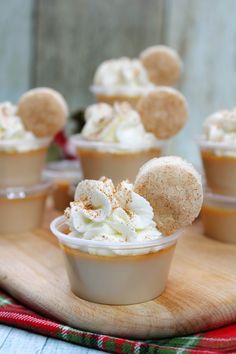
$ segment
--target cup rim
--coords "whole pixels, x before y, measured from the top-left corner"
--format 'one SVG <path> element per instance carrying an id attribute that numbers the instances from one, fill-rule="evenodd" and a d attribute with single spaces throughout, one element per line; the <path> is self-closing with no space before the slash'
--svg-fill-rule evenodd
<path id="1" fill-rule="evenodd" d="M 214 149 L 231 150 L 236 150 L 236 144 L 221 142 L 214 142 L 206 140 L 203 135 L 199 135 L 194 138 L 194 141 L 198 144 L 200 148 L 207 149 Z"/>
<path id="2" fill-rule="evenodd" d="M 207 202 L 205 201 L 209 200 L 217 202 L 225 202 L 231 204 L 235 204 L 236 207 L 236 196 L 230 195 L 219 194 L 212 191 L 208 188 L 205 188 L 204 191 L 204 201 Z"/>
<path id="3" fill-rule="evenodd" d="M 149 146 L 140 148 L 138 147 L 132 147 L 119 143 L 106 142 L 102 141 L 98 141 L 90 140 L 83 138 L 81 134 L 75 134 L 70 137 L 70 140 L 73 145 L 78 148 L 79 147 L 95 150 L 108 151 L 122 151 L 126 152 L 139 151 L 147 151 L 153 148 L 163 148 L 167 145 L 168 139 L 164 140 L 160 140 L 156 139 L 155 143 Z"/>
<path id="4" fill-rule="evenodd" d="M 28 196 L 35 194 L 38 192 L 41 192 L 46 191 L 50 189 L 52 185 L 53 184 L 49 181 L 44 180 L 40 183 L 34 185 L 26 186 L 12 187 L 0 188 L 0 197 L 8 199 L 23 199 Z"/>
<path id="5" fill-rule="evenodd" d="M 19 149 L 20 152 L 27 151 L 35 150 L 42 147 L 48 147 L 52 139 L 51 137 L 38 138 L 36 137 L 31 141 L 27 141 L 28 145 L 26 149 L 22 149 L 22 142 L 24 142 L 20 139 L 12 139 L 0 140 L 0 151 L 3 151 L 9 149 L 17 149 L 17 147 L 21 147 L 21 149 Z M 34 144 L 35 142 L 35 146 Z"/>
<path id="6" fill-rule="evenodd" d="M 65 220 L 66 222 L 66 216 L 59 216 L 52 221 L 50 225 L 50 229 L 52 233 L 56 236 L 59 241 L 64 244 L 75 247 L 85 246 L 95 248 L 106 248 L 116 250 L 126 250 L 147 248 L 154 247 L 158 247 L 158 246 L 163 248 L 176 242 L 178 238 L 183 234 L 183 230 L 179 230 L 170 236 L 164 236 L 159 239 L 142 242 L 136 242 L 138 243 L 130 242 L 121 243 L 111 242 L 105 242 L 89 240 L 82 239 L 72 236 L 67 235 L 59 230 L 58 228 L 66 225 Z"/>
<path id="7" fill-rule="evenodd" d="M 77 183 L 82 180 L 82 172 L 80 166 L 79 160 L 60 160 L 58 161 L 54 161 L 46 164 L 46 166 L 43 172 L 43 177 L 47 180 L 54 181 L 54 182 L 62 180 L 65 180 L 71 183 Z"/>

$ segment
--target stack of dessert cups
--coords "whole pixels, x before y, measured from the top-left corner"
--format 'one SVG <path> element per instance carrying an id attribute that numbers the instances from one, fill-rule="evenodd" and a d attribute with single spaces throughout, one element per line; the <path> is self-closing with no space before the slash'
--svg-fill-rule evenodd
<path id="1" fill-rule="evenodd" d="M 216 240 L 227 243 L 236 243 L 236 109 L 229 111 L 226 110 L 217 112 L 207 118 L 203 126 L 203 132 L 201 137 L 197 138 L 197 143 L 199 147 L 200 151 L 205 179 L 204 201 L 201 213 L 201 216 L 205 235 Z"/>
<path id="2" fill-rule="evenodd" d="M 97 303 L 117 305 L 124 305 L 145 302 L 153 299 L 161 295 L 166 286 L 171 262 L 177 241 L 181 234 L 184 227 L 192 223 L 198 215 L 201 208 L 203 195 L 200 175 L 194 170 L 193 166 L 180 158 L 172 156 L 155 158 L 144 164 L 137 175 L 134 184 L 124 181 L 115 186 L 111 179 L 103 177 L 98 180 L 84 180 L 78 184 L 74 196 L 74 200 L 66 210 L 64 216 L 55 219 L 51 224 L 51 230 L 58 240 L 64 256 L 66 268 L 72 292 L 83 299 Z"/>
<path id="3" fill-rule="evenodd" d="M 6 102 L 0 104 L 0 234 L 15 233 L 28 231 L 39 227 L 42 222 L 45 204 L 51 183 L 42 179 L 42 173 L 48 148 L 54 134 L 64 126 L 68 112 L 66 103 L 61 95 L 57 92 L 48 88 L 38 88 L 26 92 L 19 100 L 17 106 L 10 103 Z"/>
<path id="4" fill-rule="evenodd" d="M 95 94 L 98 103 L 88 107 L 85 112 L 85 125 L 81 133 L 71 137 L 71 141 L 75 148 L 83 171 L 84 177 L 88 179 L 97 179 L 103 176 L 111 178 L 115 184 L 127 179 L 133 182 L 140 167 L 151 158 L 166 155 L 168 141 L 182 129 L 188 116 L 186 100 L 180 92 L 173 88 L 168 87 L 177 81 L 180 75 L 182 65 L 179 57 L 173 49 L 162 46 L 155 46 L 147 49 L 141 53 L 139 59 L 122 58 L 106 61 L 99 66 L 94 77 L 94 84 L 91 89 Z"/>

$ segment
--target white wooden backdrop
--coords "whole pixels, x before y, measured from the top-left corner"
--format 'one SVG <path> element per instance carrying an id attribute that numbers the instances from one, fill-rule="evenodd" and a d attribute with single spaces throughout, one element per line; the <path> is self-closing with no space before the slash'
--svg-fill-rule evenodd
<path id="1" fill-rule="evenodd" d="M 145 47 L 154 44 L 168 44 L 177 49 L 185 63 L 185 71 L 178 88 L 187 96 L 190 110 L 190 119 L 185 129 L 172 142 L 170 152 L 179 154 L 198 164 L 197 150 L 192 140 L 195 135 L 200 132 L 202 122 L 205 116 L 217 109 L 236 106 L 236 0 L 87 0 L 1 0 L 0 23 L 0 102 L 7 99 L 15 101 L 28 88 L 39 85 L 48 85 L 61 91 L 67 99 L 72 111 L 85 106 L 93 100 L 88 90 L 96 66 L 104 59 L 124 55 L 135 56 Z"/>

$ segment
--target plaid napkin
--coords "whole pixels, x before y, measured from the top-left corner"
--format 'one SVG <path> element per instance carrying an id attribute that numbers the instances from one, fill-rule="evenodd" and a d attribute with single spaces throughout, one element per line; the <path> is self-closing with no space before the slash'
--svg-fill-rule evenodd
<path id="1" fill-rule="evenodd" d="M 0 291 L 0 323 L 24 329 L 45 335 L 90 348 L 99 349 L 110 353 L 139 354 L 146 353 L 150 354 L 157 353 L 176 353 L 195 354 L 203 353 L 207 354 L 212 353 L 236 353 L 236 325 L 233 325 L 209 332 L 197 334 L 189 336 L 164 339 L 159 340 L 137 341 L 114 337 L 78 330 L 50 320 L 39 315 L 21 305 L 4 293 Z"/>

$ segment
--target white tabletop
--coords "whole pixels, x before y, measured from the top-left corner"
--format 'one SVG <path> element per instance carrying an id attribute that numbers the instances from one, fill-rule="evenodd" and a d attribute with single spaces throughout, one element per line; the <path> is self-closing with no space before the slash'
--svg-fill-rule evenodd
<path id="1" fill-rule="evenodd" d="M 23 330 L 3 325 L 0 325 L 0 354 L 40 354 L 77 354 L 79 353 L 84 354 L 88 354 L 103 353 L 105 352 L 79 346 L 74 344 L 68 343 L 58 339 L 54 339 L 30 332 Z"/>

